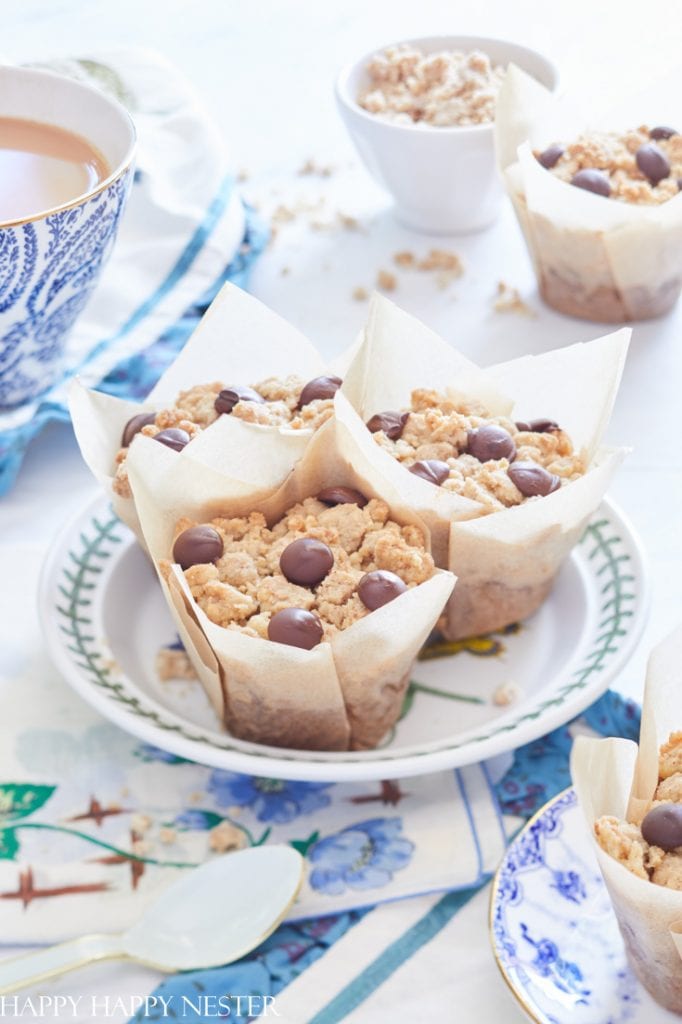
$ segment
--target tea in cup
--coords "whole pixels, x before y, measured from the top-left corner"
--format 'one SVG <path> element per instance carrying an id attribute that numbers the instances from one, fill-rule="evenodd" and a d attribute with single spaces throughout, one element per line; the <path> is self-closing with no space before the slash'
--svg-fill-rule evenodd
<path id="1" fill-rule="evenodd" d="M 60 375 L 66 339 L 72 326 L 88 300 L 111 251 L 131 183 L 136 134 L 130 116 L 119 103 L 87 85 L 46 71 L 13 67 L 0 67 L 0 408 L 9 408 L 33 399 L 50 387 Z"/>

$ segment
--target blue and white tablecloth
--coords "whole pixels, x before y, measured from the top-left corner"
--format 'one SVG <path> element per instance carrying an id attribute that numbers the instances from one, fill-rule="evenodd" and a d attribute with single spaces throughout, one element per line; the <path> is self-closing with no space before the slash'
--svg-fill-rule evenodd
<path id="1" fill-rule="evenodd" d="M 466 970 L 467 946 L 484 946 L 484 955 L 489 959 L 485 906 L 468 906 L 487 886 L 492 874 L 487 869 L 474 885 L 437 895 L 379 905 L 375 910 L 348 913 L 281 927 L 260 949 L 240 963 L 219 970 L 176 976 L 162 983 L 154 992 L 179 1004 L 179 997 L 198 983 L 203 991 L 217 995 L 250 992 L 275 996 L 274 1007 L 292 1024 L 336 1024 L 341 1021 L 380 1024 L 391 1021 L 472 1020 L 477 1003 L 479 1011 L 486 997 L 480 974 Z M 568 765 L 573 731 L 586 728 L 606 736 L 639 737 L 639 707 L 610 691 L 578 720 L 515 752 L 513 764 L 494 788 L 503 827 L 509 837 L 552 796 L 570 784 Z M 454 974 L 458 978 L 457 999 L 461 1016 L 445 1017 L 445 1007 L 451 1005 L 452 993 L 443 998 Z M 237 1015 L 234 1001 L 232 1020 L 245 1024 L 249 1017 Z M 207 1024 L 211 1015 L 193 1018 Z"/>

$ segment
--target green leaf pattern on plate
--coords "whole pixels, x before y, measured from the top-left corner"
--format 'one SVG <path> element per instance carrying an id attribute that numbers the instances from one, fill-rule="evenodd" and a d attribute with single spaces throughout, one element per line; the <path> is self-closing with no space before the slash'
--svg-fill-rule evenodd
<path id="1" fill-rule="evenodd" d="M 62 570 L 63 581 L 59 588 L 63 598 L 56 607 L 73 661 L 111 699 L 126 706 L 128 712 L 151 721 L 162 730 L 176 733 L 185 739 L 227 750 L 237 749 L 229 736 L 215 737 L 193 731 L 184 724 L 167 719 L 155 708 L 131 693 L 118 669 L 109 664 L 95 637 L 88 609 L 105 564 L 123 538 L 124 525 L 114 516 L 103 522 L 93 516 L 88 532 L 80 533 L 80 547 L 69 552 L 69 562 Z M 501 724 L 492 723 L 475 736 L 448 744 L 446 749 L 456 749 L 463 743 L 482 742 L 502 733 L 517 729 L 520 724 L 537 719 L 551 708 L 561 706 L 571 694 L 586 687 L 595 673 L 602 671 L 611 656 L 617 653 L 623 639 L 627 635 L 626 620 L 634 614 L 636 580 L 630 565 L 631 558 L 609 518 L 599 517 L 589 524 L 580 543 L 587 547 L 587 557 L 593 564 L 596 577 L 604 582 L 600 588 L 599 632 L 582 664 L 556 694 L 538 702 L 532 709 Z M 252 748 L 250 756 L 268 758 L 268 752 L 260 753 Z M 385 759 L 400 758 L 400 754 L 385 750 Z M 277 756 L 287 760 L 287 752 L 282 749 Z"/>

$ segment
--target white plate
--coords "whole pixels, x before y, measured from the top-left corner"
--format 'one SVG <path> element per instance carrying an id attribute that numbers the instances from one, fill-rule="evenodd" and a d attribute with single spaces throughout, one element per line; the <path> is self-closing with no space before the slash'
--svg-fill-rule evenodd
<path id="1" fill-rule="evenodd" d="M 540 610 L 516 631 L 462 644 L 457 654 L 417 662 L 401 721 L 378 750 L 346 753 L 308 752 L 266 747 L 233 739 L 220 725 L 198 683 L 159 682 L 154 666 L 158 649 L 175 641 L 173 625 L 152 568 L 126 528 L 112 514 L 104 498 L 92 501 L 64 530 L 53 545 L 40 582 L 40 607 L 47 643 L 58 668 L 76 691 L 107 718 L 144 740 L 194 761 L 240 772 L 289 779 L 336 781 L 391 778 L 425 773 L 477 762 L 508 751 L 557 727 L 582 711 L 604 691 L 634 649 L 645 621 L 648 589 L 642 552 L 629 524 L 612 504 L 604 503 L 559 575 L 552 594 Z M 521 688 L 521 696 L 509 707 L 497 707 L 492 700 L 495 689 L 509 680 Z"/>
<path id="2" fill-rule="evenodd" d="M 538 1024 L 669 1024 L 681 1018 L 659 1006 L 640 984 L 628 965 L 623 942 L 574 790 L 567 789 L 545 805 L 514 839 L 495 877 L 491 897 L 491 939 L 495 958 L 508 986 L 530 1019 Z"/>

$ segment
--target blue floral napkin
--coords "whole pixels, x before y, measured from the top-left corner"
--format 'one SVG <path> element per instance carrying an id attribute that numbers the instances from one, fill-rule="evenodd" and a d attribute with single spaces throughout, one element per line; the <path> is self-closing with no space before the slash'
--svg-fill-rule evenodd
<path id="1" fill-rule="evenodd" d="M 88 384 L 127 398 L 143 398 L 180 349 L 221 285 L 227 280 L 245 286 L 249 269 L 267 241 L 267 232 L 240 199 L 223 143 L 186 81 L 160 57 L 148 51 L 129 51 L 51 62 L 48 67 L 89 82 L 117 96 L 131 110 L 138 131 L 139 147 L 134 184 L 113 254 L 92 299 L 74 327 L 67 346 L 62 379 L 39 400 L 0 414 L 0 494 L 7 492 L 14 481 L 28 444 L 50 420 L 67 420 L 66 395 L 68 382 L 77 372 Z"/>
<path id="2" fill-rule="evenodd" d="M 199 991 L 212 997 L 227 999 L 231 1022 L 247 1024 L 244 999 L 238 1002 L 230 993 L 276 997 L 321 957 L 360 920 L 364 912 L 353 912 L 280 927 L 257 951 L 238 963 L 221 969 L 177 975 L 166 980 L 151 993 L 171 1001 L 169 1005 L 181 1005 L 183 995 Z M 573 731 L 588 729 L 605 736 L 624 736 L 636 740 L 639 732 L 639 707 L 610 690 L 577 720 L 516 751 L 512 765 L 495 787 L 500 808 L 510 823 L 531 817 L 547 800 L 570 784 L 569 760 Z M 354 968 L 358 978 L 351 985 L 324 993 L 324 1009 L 296 1020 L 294 1024 L 337 1024 L 359 1007 L 374 992 L 405 964 L 405 960 L 434 938 L 489 880 L 489 874 L 477 886 L 445 895 L 404 935 L 394 935 L 395 941 L 371 962 L 365 963 L 360 956 Z M 192 1014 L 194 1024 L 210 1024 L 210 1012 Z M 136 1024 L 146 1018 L 140 1014 L 133 1018 Z"/>

